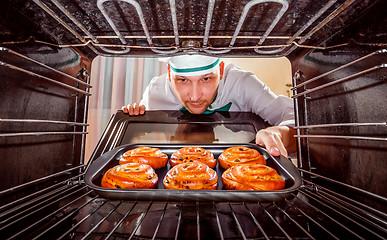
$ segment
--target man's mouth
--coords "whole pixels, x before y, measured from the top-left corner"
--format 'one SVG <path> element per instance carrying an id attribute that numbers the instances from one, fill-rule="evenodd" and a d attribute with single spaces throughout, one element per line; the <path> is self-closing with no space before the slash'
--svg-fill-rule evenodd
<path id="1" fill-rule="evenodd" d="M 199 108 L 203 106 L 204 103 L 202 102 L 191 102 L 188 104 L 195 108 Z"/>

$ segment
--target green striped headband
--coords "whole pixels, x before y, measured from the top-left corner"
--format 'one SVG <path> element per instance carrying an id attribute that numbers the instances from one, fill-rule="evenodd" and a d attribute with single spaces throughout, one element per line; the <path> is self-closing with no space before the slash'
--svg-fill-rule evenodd
<path id="1" fill-rule="evenodd" d="M 210 57 L 204 56 L 189 56 L 185 58 L 182 57 L 173 59 L 170 63 L 170 69 L 177 74 L 181 75 L 182 76 L 189 76 L 202 75 L 210 73 L 214 71 L 216 66 L 219 64 L 220 60 L 219 58 Z M 213 62 L 211 63 L 203 66 L 199 66 L 204 64 L 207 62 Z M 196 65 L 200 65 L 196 67 L 183 67 L 186 66 L 194 66 Z"/>

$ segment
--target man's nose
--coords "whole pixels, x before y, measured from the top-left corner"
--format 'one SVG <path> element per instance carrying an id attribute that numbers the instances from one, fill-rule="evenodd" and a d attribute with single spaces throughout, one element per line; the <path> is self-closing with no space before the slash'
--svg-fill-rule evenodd
<path id="1" fill-rule="evenodd" d="M 197 82 L 193 82 L 192 86 L 191 84 L 190 99 L 192 101 L 197 101 L 201 98 L 202 94 L 202 91 L 198 83 Z"/>

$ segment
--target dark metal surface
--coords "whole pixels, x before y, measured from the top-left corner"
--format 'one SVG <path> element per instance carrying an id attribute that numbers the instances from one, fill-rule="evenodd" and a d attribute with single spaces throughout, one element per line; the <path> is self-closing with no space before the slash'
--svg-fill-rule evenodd
<path id="1" fill-rule="evenodd" d="M 0 191 L 62 171 L 81 164 L 81 146 L 84 125 L 77 125 L 83 122 L 85 111 L 84 107 L 86 94 L 75 90 L 85 91 L 86 87 L 73 79 L 85 82 L 85 78 L 76 78 L 81 69 L 90 67 L 90 61 L 70 48 L 60 49 L 44 46 L 30 48 L 20 47 L 17 52 L 36 61 L 34 62 L 17 55 L 5 48 L 1 48 L 0 53 L 0 94 L 1 98 L 0 105 L 0 152 L 1 158 L 0 179 L 2 183 Z M 9 196 L 14 199 L 26 195 L 31 191 L 35 191 L 40 188 L 36 186 L 33 188 L 15 192 Z M 53 78 L 56 82 L 48 81 Z M 55 71 L 60 70 L 62 75 Z"/>
<path id="2" fill-rule="evenodd" d="M 0 42 L 25 42 L 29 39 L 32 44 L 34 39 L 60 45 L 67 44 L 81 44 L 87 47 L 79 46 L 85 54 L 93 58 L 96 54 L 109 55 L 145 55 L 155 56 L 156 54 L 181 53 L 182 51 L 193 50 L 208 54 L 258 56 L 285 56 L 297 49 L 309 49 L 309 47 L 325 47 L 323 43 L 356 19 L 366 10 L 379 1 L 350 0 L 302 1 L 289 0 L 263 1 L 231 1 L 227 0 L 211 1 L 126 1 L 122 0 L 102 1 L 99 7 L 96 1 L 73 0 L 69 1 L 46 0 L 22 1 L 5 1 L 2 9 L 5 13 L 1 16 L 8 24 L 1 27 Z M 276 24 L 276 19 L 282 8 L 285 11 Z M 360 36 L 355 36 L 358 43 L 365 39 Z M 196 43 L 190 45 L 199 47 L 185 47 L 191 44 L 184 44 L 190 41 Z M 347 40 L 338 44 L 348 44 Z M 101 8 L 110 21 L 104 16 Z M 31 28 L 25 27 L 31 24 Z"/>
<path id="3" fill-rule="evenodd" d="M 323 189 L 307 182 L 288 198 L 275 202 L 223 202 L 219 203 L 207 202 L 176 202 L 109 200 L 105 198 L 100 198 L 86 188 L 84 184 L 69 179 L 71 182 L 59 183 L 55 188 L 47 189 L 37 197 L 33 196 L 23 200 L 22 205 L 18 202 L 0 207 L 0 233 L 3 239 L 164 239 L 342 239 L 385 239 L 387 235 L 386 215 L 336 193 L 332 193 L 330 189 Z"/>
<path id="4" fill-rule="evenodd" d="M 301 165 L 304 169 L 368 191 L 386 198 L 387 189 L 385 185 L 380 183 L 387 181 L 387 162 L 385 161 L 387 153 L 387 112 L 382 109 L 387 109 L 386 98 L 387 87 L 386 76 L 386 63 L 387 50 L 382 50 L 375 54 L 351 65 L 324 76 L 297 89 L 297 96 L 300 124 L 307 127 L 300 129 L 302 151 L 302 160 Z M 354 61 L 374 52 L 376 47 L 356 47 L 352 46 L 333 51 L 314 51 L 300 60 L 296 66 L 302 73 L 302 78 L 295 84 L 300 84 L 320 75 L 338 68 L 347 63 Z M 383 211 L 387 211 L 384 201 L 366 199 L 361 195 L 350 193 L 349 197 L 359 199 L 378 208 Z M 339 80 L 338 84 L 331 84 Z M 318 89 L 325 84 L 325 88 Z M 306 91 L 311 92 L 302 95 Z"/>
<path id="5" fill-rule="evenodd" d="M 92 162 L 85 174 L 85 183 L 97 192 L 101 197 L 125 200 L 168 201 L 263 201 L 276 201 L 281 200 L 289 196 L 292 192 L 296 191 L 301 184 L 301 177 L 296 167 L 287 159 L 283 157 L 272 157 L 265 149 L 254 144 L 192 144 L 188 145 L 180 144 L 129 144 L 110 151 L 101 156 Z M 103 174 L 109 169 L 117 165 L 121 156 L 129 149 L 133 149 L 142 146 L 149 146 L 158 148 L 169 157 L 180 148 L 188 146 L 200 146 L 214 154 L 215 160 L 227 147 L 238 146 L 246 146 L 258 150 L 266 160 L 267 165 L 275 169 L 285 181 L 285 187 L 283 190 L 271 191 L 233 191 L 224 189 L 221 178 L 224 169 L 217 164 L 215 169 L 218 176 L 218 186 L 217 190 L 202 190 L 198 191 L 190 190 L 173 190 L 165 189 L 163 185 L 163 180 L 167 172 L 171 167 L 169 163 L 163 168 L 155 170 L 159 180 L 158 185 L 156 189 L 110 189 L 101 187 L 100 184 Z"/>

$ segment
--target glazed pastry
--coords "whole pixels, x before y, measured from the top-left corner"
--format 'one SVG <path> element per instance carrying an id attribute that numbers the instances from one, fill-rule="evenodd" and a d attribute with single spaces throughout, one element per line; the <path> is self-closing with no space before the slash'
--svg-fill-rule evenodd
<path id="1" fill-rule="evenodd" d="M 215 168 L 217 163 L 217 161 L 214 157 L 213 153 L 204 149 L 205 148 L 199 147 L 195 147 L 192 146 L 188 147 L 184 147 L 180 149 L 172 154 L 169 162 L 172 167 L 182 163 L 191 162 L 195 160 L 198 161 L 202 162 L 209 166 L 211 168 Z"/>
<path id="2" fill-rule="evenodd" d="M 118 165 L 106 171 L 103 177 L 101 182 L 101 186 L 107 188 L 137 189 L 152 189 L 156 187 L 158 182 L 158 177 L 154 170 L 151 166 L 147 164 L 137 163 L 126 163 L 128 164 Z"/>
<path id="3" fill-rule="evenodd" d="M 166 165 L 168 161 L 168 156 L 160 151 L 160 150 L 161 149 L 144 146 L 145 147 L 140 147 L 126 151 L 121 158 L 119 162 L 120 164 L 133 163 L 141 163 L 148 164 L 154 169 L 158 169 L 166 166 Z"/>
<path id="4" fill-rule="evenodd" d="M 232 166 L 242 164 L 248 164 L 252 163 L 257 164 L 261 164 L 266 165 L 266 161 L 262 155 L 255 149 L 250 148 L 242 146 L 234 146 L 236 147 L 232 147 L 225 149 L 223 153 L 218 157 L 219 164 L 222 168 L 227 169 Z"/>
<path id="5" fill-rule="evenodd" d="M 222 175 L 222 181 L 225 188 L 229 190 L 259 190 L 263 191 L 274 190 L 279 190 L 285 188 L 285 182 L 283 178 L 272 168 L 265 165 L 249 164 L 242 164 L 233 166 L 226 170 Z"/>
<path id="6" fill-rule="evenodd" d="M 184 163 L 175 166 L 168 171 L 163 181 L 164 186 L 166 189 L 205 190 L 216 190 L 218 185 L 218 177 L 215 171 L 202 162 L 196 161 Z"/>

